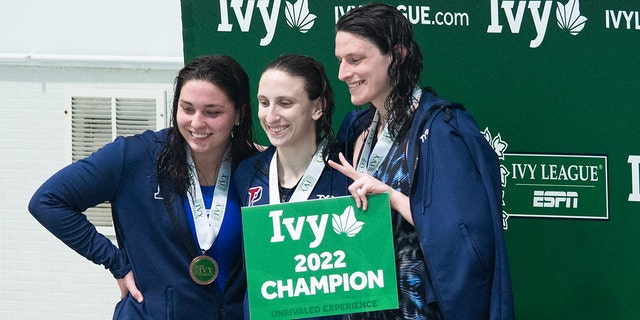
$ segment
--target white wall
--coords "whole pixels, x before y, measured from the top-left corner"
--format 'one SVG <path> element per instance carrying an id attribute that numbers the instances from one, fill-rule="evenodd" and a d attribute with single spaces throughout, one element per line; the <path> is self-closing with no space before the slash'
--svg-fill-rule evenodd
<path id="1" fill-rule="evenodd" d="M 170 97 L 176 72 L 182 65 L 182 50 L 180 0 L 162 1 L 145 0 L 137 1 L 114 0 L 105 2 L 70 0 L 55 1 L 25 0 L 4 2 L 0 13 L 0 130 L 0 319 L 110 319 L 120 294 L 115 281 L 109 272 L 78 255 L 48 233 L 27 211 L 27 204 L 33 192 L 48 177 L 68 162 L 64 107 L 65 90 L 72 88 L 96 88 L 162 90 Z"/>
<path id="2" fill-rule="evenodd" d="M 87 54 L 92 55 L 139 56 L 157 56 L 182 57 L 182 30 L 179 0 L 113 0 L 107 1 L 61 0 L 56 1 L 40 0 L 22 0 L 20 1 L 3 1 L 0 19 L 0 53 Z"/>

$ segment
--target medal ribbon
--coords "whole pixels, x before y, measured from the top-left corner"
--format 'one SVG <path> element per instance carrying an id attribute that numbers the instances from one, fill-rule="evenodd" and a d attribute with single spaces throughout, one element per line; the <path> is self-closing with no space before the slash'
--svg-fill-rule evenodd
<path id="1" fill-rule="evenodd" d="M 307 200 L 309 197 L 325 167 L 325 163 L 323 157 L 323 150 L 327 142 L 326 138 L 321 141 L 312 159 L 298 185 L 290 199 L 289 202 L 297 202 Z M 280 203 L 279 181 L 277 167 L 277 149 L 271 160 L 269 172 L 269 194 L 270 204 L 276 204 Z"/>
<path id="2" fill-rule="evenodd" d="M 380 119 L 380 114 L 377 109 L 368 132 L 362 152 L 360 155 L 357 167 L 357 172 L 365 172 L 372 176 L 378 170 L 381 164 L 386 157 L 394 142 L 389 133 L 388 126 L 388 121 L 385 125 L 380 138 L 375 145 L 372 151 L 373 140 L 377 132 Z M 417 103 L 422 92 L 421 89 L 416 87 L 414 90 L 413 95 L 414 103 Z"/>
<path id="3" fill-rule="evenodd" d="M 365 142 L 357 167 L 357 172 L 365 172 L 372 175 L 377 171 L 382 162 L 385 158 L 394 142 L 391 137 L 388 130 L 386 123 L 380 138 L 375 145 L 372 151 L 373 139 L 376 134 L 380 116 L 380 112 L 376 111 Z"/>
<path id="4" fill-rule="evenodd" d="M 190 183 L 189 189 L 187 193 L 188 200 L 192 211 L 196 234 L 200 248 L 203 252 L 209 249 L 215 240 L 219 232 L 224 217 L 230 179 L 231 169 L 231 155 L 229 147 L 225 153 L 224 157 L 218 172 L 211 208 L 206 210 L 202 193 L 198 179 L 194 162 L 189 149 L 187 153 L 187 161 L 189 169 Z"/>

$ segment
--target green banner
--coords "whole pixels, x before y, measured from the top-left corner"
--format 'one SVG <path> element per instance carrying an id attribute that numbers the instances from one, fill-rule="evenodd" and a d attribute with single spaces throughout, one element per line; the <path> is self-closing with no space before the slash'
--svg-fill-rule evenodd
<path id="1" fill-rule="evenodd" d="M 422 84 L 432 86 L 443 98 L 464 104 L 500 157 L 503 168 L 504 210 L 503 222 L 511 272 L 517 319 L 636 319 L 640 313 L 639 292 L 640 246 L 637 231 L 640 227 L 640 74 L 640 2 L 624 0 L 595 1 L 585 0 L 538 1 L 529 0 L 383 0 L 403 12 L 411 23 L 424 57 Z M 338 79 L 338 65 L 334 53 L 335 21 L 352 8 L 371 1 L 364 0 L 181 0 L 185 61 L 202 54 L 217 53 L 232 55 L 245 67 L 250 77 L 254 97 L 262 68 L 271 60 L 284 53 L 308 54 L 324 64 L 335 94 L 336 108 L 333 118 L 334 129 L 338 128 L 344 115 L 353 109 L 346 84 Z M 580 186 L 570 178 L 580 166 L 596 166 L 597 182 Z M 254 129 L 261 143 L 269 143 L 258 124 Z M 541 182 L 545 163 L 546 185 L 526 186 Z M 535 167 L 534 180 L 530 179 L 528 164 Z"/>
<path id="2" fill-rule="evenodd" d="M 394 253 L 388 193 L 369 196 L 369 207 L 367 212 L 357 208 L 352 196 L 242 208 L 244 243 L 248 285 L 249 311 L 252 319 L 291 319 L 398 308 L 398 302 Z"/>

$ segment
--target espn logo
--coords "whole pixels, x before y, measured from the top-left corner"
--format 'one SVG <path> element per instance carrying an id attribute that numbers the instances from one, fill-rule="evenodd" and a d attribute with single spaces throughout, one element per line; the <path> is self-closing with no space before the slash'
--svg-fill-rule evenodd
<path id="1" fill-rule="evenodd" d="M 562 203 L 567 208 L 578 208 L 578 192 L 550 191 L 534 191 L 533 202 L 533 207 L 546 208 L 559 208 Z"/>

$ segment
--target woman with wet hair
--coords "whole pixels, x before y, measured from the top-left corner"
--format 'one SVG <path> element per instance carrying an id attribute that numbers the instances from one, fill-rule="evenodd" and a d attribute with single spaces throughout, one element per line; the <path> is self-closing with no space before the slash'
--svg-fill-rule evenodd
<path id="1" fill-rule="evenodd" d="M 348 180 L 343 174 L 327 165 L 326 160 L 336 159 L 338 148 L 336 144 L 331 123 L 334 106 L 333 92 L 322 64 L 310 57 L 296 54 L 287 54 L 272 60 L 266 67 L 260 77 L 258 92 L 258 115 L 260 123 L 271 144 L 266 150 L 240 163 L 236 177 L 236 184 L 243 205 L 248 206 L 293 202 L 347 195 Z M 341 319 L 341 316 L 328 316 L 317 319 Z"/>
<path id="2" fill-rule="evenodd" d="M 91 155 L 62 169 L 46 181 L 32 197 L 29 208 L 34 217 L 64 243 L 86 258 L 107 268 L 117 280 L 122 296 L 115 309 L 113 319 L 243 319 L 242 306 L 246 285 L 242 262 L 242 245 L 239 201 L 229 185 L 238 162 L 257 152 L 252 139 L 252 125 L 248 76 L 232 57 L 215 55 L 196 58 L 179 71 L 175 84 L 171 127 L 156 132 L 148 131 L 130 137 L 119 137 Z M 90 223 L 82 212 L 106 201 L 110 201 L 117 242 L 117 247 Z"/>
<path id="3" fill-rule="evenodd" d="M 339 162 L 328 163 L 352 179 L 349 189 L 359 206 L 367 208 L 367 194 L 388 192 L 390 197 L 399 294 L 399 309 L 348 315 L 346 319 L 509 319 L 514 317 L 511 285 L 502 226 L 500 167 L 496 154 L 480 132 L 472 117 L 461 105 L 448 102 L 437 96 L 432 89 L 418 86 L 423 64 L 421 51 L 414 39 L 411 25 L 397 9 L 387 5 L 374 3 L 350 10 L 336 23 L 335 54 L 340 64 L 338 77 L 348 85 L 352 104 L 367 107 L 348 113 L 338 133 L 338 140 L 347 146 Z"/>

